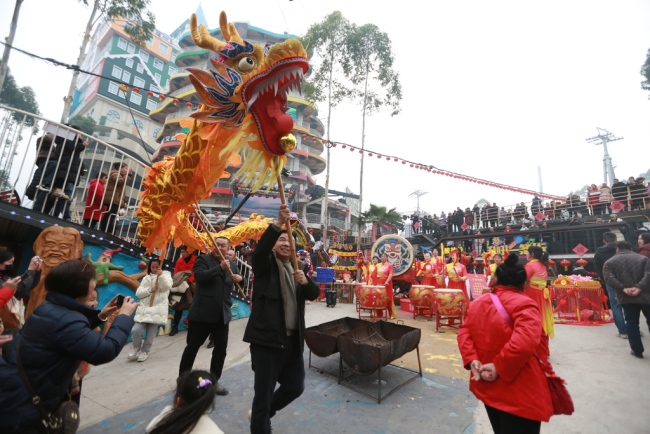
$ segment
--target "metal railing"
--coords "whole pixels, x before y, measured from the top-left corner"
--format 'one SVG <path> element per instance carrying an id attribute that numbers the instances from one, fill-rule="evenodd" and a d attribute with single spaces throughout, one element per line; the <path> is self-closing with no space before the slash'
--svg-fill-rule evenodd
<path id="1" fill-rule="evenodd" d="M 135 241 L 138 220 L 133 217 L 146 168 L 144 164 L 128 154 L 97 138 L 63 125 L 23 111 L 0 105 L 0 185 L 3 190 L 10 189 L 18 195 L 22 207 L 30 208 L 37 212 L 92 227 L 96 226 L 108 233 L 128 241 Z M 109 176 L 103 185 L 99 178 L 101 172 Z M 91 152 L 86 153 L 87 146 L 91 148 Z"/>

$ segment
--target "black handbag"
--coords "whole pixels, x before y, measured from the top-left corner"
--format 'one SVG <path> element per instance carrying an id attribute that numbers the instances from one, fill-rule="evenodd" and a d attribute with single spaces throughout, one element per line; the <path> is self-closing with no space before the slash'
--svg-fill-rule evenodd
<path id="1" fill-rule="evenodd" d="M 62 401 L 56 409 L 52 413 L 48 413 L 42 404 L 39 396 L 35 393 L 23 368 L 20 355 L 21 337 L 17 349 L 17 363 L 20 374 L 31 398 L 32 402 L 36 407 L 41 416 L 44 425 L 47 429 L 48 433 L 55 434 L 76 434 L 80 423 L 79 409 L 77 403 L 71 400 Z M 25 330 L 23 329 L 23 337 Z"/>

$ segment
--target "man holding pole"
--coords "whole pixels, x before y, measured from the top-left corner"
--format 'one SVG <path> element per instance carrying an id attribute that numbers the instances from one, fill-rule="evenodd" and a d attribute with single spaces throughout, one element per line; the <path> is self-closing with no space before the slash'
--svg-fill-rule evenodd
<path id="1" fill-rule="evenodd" d="M 304 389 L 305 372 L 303 358 L 305 322 L 305 300 L 316 300 L 319 294 L 319 286 L 306 276 L 304 269 L 305 264 L 300 262 L 297 271 L 294 267 L 297 262 L 295 253 L 292 249 L 290 235 L 282 228 L 289 223 L 290 214 L 288 206 L 282 203 L 276 222 L 268 227 L 258 243 L 252 259 L 252 267 L 255 278 L 255 285 L 253 290 L 251 315 L 246 328 L 243 341 L 250 343 L 251 361 L 255 376 L 254 387 L 255 394 L 249 417 L 251 433 L 267 434 L 271 432 L 270 418 L 301 395 Z M 281 385 L 276 391 L 276 383 Z"/>
<path id="2" fill-rule="evenodd" d="M 210 371 L 218 381 L 221 376 L 226 355 L 232 302 L 230 293 L 234 282 L 242 282 L 242 277 L 237 269 L 236 264 L 225 259 L 230 249 L 230 241 L 223 237 L 219 237 L 214 240 L 216 246 L 210 254 L 199 255 L 193 268 L 196 286 L 196 292 L 188 316 L 188 325 L 187 344 L 180 362 L 179 375 L 192 369 L 198 350 L 210 334 L 213 338 L 215 343 L 212 353 Z M 220 384 L 216 383 L 217 395 L 226 395 L 230 392 Z"/>

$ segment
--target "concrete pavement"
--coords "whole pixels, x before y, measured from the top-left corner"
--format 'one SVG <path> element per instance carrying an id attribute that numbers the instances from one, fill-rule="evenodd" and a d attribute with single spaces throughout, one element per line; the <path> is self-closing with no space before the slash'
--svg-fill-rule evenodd
<path id="1" fill-rule="evenodd" d="M 339 385 L 336 379 L 314 369 L 307 369 L 305 394 L 273 419 L 274 431 L 282 433 L 327 433 L 331 432 L 380 433 L 442 432 L 479 434 L 492 432 L 483 407 L 468 390 L 467 373 L 462 367 L 453 330 L 436 334 L 434 323 L 421 319 L 413 320 L 411 314 L 398 310 L 399 318 L 407 325 L 422 328 L 420 348 L 424 377 L 408 384 L 378 405 L 369 398 Z M 630 355 L 628 341 L 616 337 L 614 324 L 593 327 L 556 325 L 556 337 L 551 342 L 551 361 L 559 375 L 566 379 L 576 407 L 575 415 L 554 417 L 542 429 L 542 433 L 645 433 L 650 431 L 645 412 L 650 396 L 650 350 L 646 359 L 636 359 Z M 81 404 L 81 433 L 143 432 L 148 422 L 171 400 L 186 334 L 182 332 L 173 337 L 161 336 L 156 338 L 148 360 L 144 363 L 126 362 L 127 347 L 116 361 L 94 368 L 84 380 Z M 231 322 L 228 352 L 222 382 L 232 392 L 227 397 L 217 397 L 215 411 L 210 415 L 225 433 L 247 433 L 246 413 L 252 400 L 252 373 L 250 369 L 248 345 L 241 341 L 248 318 Z M 334 308 L 326 308 L 324 303 L 313 302 L 306 308 L 307 327 L 345 316 L 356 317 L 354 305 L 340 303 Z M 338 356 L 325 359 L 313 358 L 314 362 L 330 371 L 337 371 Z M 211 351 L 204 348 L 199 353 L 194 367 L 206 369 L 209 365 Z M 414 351 L 394 363 L 412 368 L 418 366 Z M 389 385 L 397 380 L 396 374 L 386 370 Z M 647 332 L 643 343 L 649 345 Z"/>

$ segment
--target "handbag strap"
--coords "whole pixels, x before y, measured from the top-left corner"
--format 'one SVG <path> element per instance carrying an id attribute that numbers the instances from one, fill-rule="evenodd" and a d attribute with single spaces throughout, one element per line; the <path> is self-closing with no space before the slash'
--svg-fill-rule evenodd
<path id="1" fill-rule="evenodd" d="M 490 297 L 498 312 L 508 327 L 512 329 L 514 325 L 512 319 L 505 309 L 498 296 L 494 293 L 489 293 Z"/>
<path id="2" fill-rule="evenodd" d="M 17 364 L 19 372 L 31 398 L 32 403 L 35 405 L 43 420 L 45 422 L 50 426 L 51 420 L 51 416 L 46 410 L 43 406 L 40 398 L 35 392 L 24 370 L 21 359 L 20 355 L 20 351 L 21 345 L 27 326 L 26 324 L 22 331 L 17 347 Z"/>

